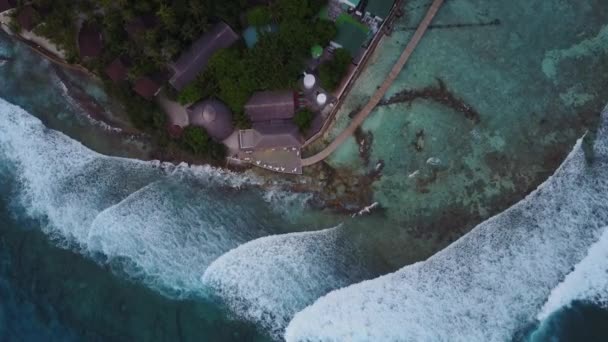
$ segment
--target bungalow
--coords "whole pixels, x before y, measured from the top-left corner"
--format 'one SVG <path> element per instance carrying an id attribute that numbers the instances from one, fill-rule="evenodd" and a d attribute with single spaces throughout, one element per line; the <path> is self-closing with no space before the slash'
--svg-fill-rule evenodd
<path id="1" fill-rule="evenodd" d="M 296 110 L 296 106 L 297 94 L 290 90 L 284 90 L 280 91 L 262 91 L 254 93 L 245 105 L 244 109 L 245 113 L 250 119 L 253 122 L 260 122 L 282 120 L 289 120 L 294 117 Z"/>
<path id="2" fill-rule="evenodd" d="M 168 82 L 178 91 L 182 90 L 185 86 L 194 80 L 205 68 L 209 60 L 217 50 L 229 47 L 237 41 L 239 37 L 226 23 L 220 22 L 196 41 L 192 45 L 189 49 L 182 54 L 175 62 L 169 64 L 169 68 L 173 71 L 173 75 Z"/>
<path id="3" fill-rule="evenodd" d="M 15 0 L 0 0 L 0 13 L 7 11 L 14 8 L 16 5 Z"/>
<path id="4" fill-rule="evenodd" d="M 162 86 L 160 82 L 157 81 L 151 77 L 146 76 L 142 76 L 134 83 L 133 89 L 137 94 L 143 97 L 148 100 L 150 100 L 157 95 L 160 91 Z"/>
<path id="5" fill-rule="evenodd" d="M 244 130 L 239 131 L 239 146 L 241 150 L 249 151 L 254 150 L 265 150 L 275 148 L 300 148 L 302 145 L 302 140 L 298 125 L 294 124 L 292 120 L 295 115 L 297 104 L 297 94 L 289 90 L 281 91 L 262 91 L 254 93 L 245 106 L 245 114 L 249 117 L 253 124 L 252 129 Z"/>
<path id="6" fill-rule="evenodd" d="M 297 125 L 290 121 L 283 121 L 281 122 L 276 122 L 254 123 L 252 129 L 244 130 L 239 130 L 239 146 L 241 150 L 249 151 L 258 150 L 265 150 L 275 148 L 300 148 L 302 145 L 302 139 Z"/>
<path id="7" fill-rule="evenodd" d="M 26 31 L 30 31 L 38 24 L 40 20 L 40 16 L 34 7 L 30 5 L 26 5 L 21 9 L 17 15 L 16 20 L 20 27 Z"/>
<path id="8" fill-rule="evenodd" d="M 226 105 L 218 100 L 210 99 L 212 100 L 205 100 L 195 104 L 187 109 L 190 124 L 194 126 L 202 127 L 206 130 L 210 137 L 217 141 L 222 141 L 227 138 L 233 133 L 234 129 L 232 122 L 232 114 Z"/>
<path id="9" fill-rule="evenodd" d="M 123 57 L 117 57 L 114 61 L 105 68 L 105 73 L 113 82 L 118 83 L 126 80 L 127 79 L 130 63 L 127 58 Z"/>
<path id="10" fill-rule="evenodd" d="M 102 33 L 96 25 L 89 23 L 83 23 L 79 32 L 78 39 L 78 46 L 81 57 L 96 57 L 100 55 L 103 49 L 103 42 Z"/>

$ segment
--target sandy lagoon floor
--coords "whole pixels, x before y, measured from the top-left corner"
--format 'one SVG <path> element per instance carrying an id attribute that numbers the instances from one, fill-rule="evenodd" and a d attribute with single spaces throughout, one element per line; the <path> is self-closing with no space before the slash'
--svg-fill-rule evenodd
<path id="1" fill-rule="evenodd" d="M 382 176 L 372 183 L 373 197 L 384 209 L 385 224 L 391 235 L 420 239 L 422 245 L 434 240 L 440 245 L 445 245 L 465 232 L 475 223 L 499 211 L 522 197 L 554 171 L 574 143 L 588 128 L 592 128 L 608 97 L 608 90 L 603 86 L 608 69 L 608 7 L 600 1 L 569 3 L 561 1 L 510 1 L 452 0 L 446 2 L 426 36 L 389 92 L 386 99 L 410 91 L 408 101 L 379 106 L 364 124 L 362 133 L 373 136 L 368 164 L 361 157 L 355 138 L 350 139 L 329 158 L 328 163 L 340 173 L 367 174 L 380 159 L 385 163 Z M 345 128 L 350 120 L 348 116 L 366 101 L 383 79 L 405 45 L 428 6 L 428 1 L 414 0 L 406 3 L 406 15 L 397 23 L 393 34 L 385 39 L 345 103 L 333 128 L 327 135 L 325 143 Z M 480 115 L 477 123 L 443 101 L 448 95 Z M 393 257 L 407 263 L 414 256 L 393 244 Z M 415 145 L 420 135 L 424 137 L 422 150 L 417 150 Z M 441 82 L 446 88 L 440 91 Z"/>

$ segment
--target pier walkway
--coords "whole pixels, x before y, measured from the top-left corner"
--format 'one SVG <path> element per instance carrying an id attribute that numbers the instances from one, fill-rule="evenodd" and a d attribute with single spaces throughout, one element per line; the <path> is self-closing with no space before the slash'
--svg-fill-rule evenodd
<path id="1" fill-rule="evenodd" d="M 302 166 L 309 166 L 320 162 L 326 158 L 332 153 L 348 138 L 353 135 L 356 130 L 365 120 L 384 97 L 386 93 L 405 65 L 425 33 L 436 14 L 445 1 L 443 0 L 434 0 L 422 21 L 415 32 L 413 36 L 386 79 L 373 95 L 369 101 L 357 115 L 353 119 L 349 126 L 342 132 L 326 147 L 321 151 L 314 155 L 307 158 L 302 159 Z"/>

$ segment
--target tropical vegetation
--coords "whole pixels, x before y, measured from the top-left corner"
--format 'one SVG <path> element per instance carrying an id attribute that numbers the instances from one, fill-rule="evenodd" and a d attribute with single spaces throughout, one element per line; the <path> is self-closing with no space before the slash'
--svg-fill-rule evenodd
<path id="1" fill-rule="evenodd" d="M 342 79 L 352 62 L 352 58 L 348 50 L 340 48 L 335 50 L 331 61 L 323 64 L 319 67 L 319 79 L 322 86 L 326 89 L 333 91 L 339 86 Z"/>
<path id="2" fill-rule="evenodd" d="M 167 64 L 175 59 L 218 20 L 226 21 L 237 33 L 247 26 L 261 27 L 272 25 L 276 30 L 258 29 L 259 41 L 249 50 L 241 43 L 217 53 L 212 57 L 205 71 L 179 93 L 165 86 L 167 95 L 183 104 L 190 104 L 205 98 L 215 97 L 225 102 L 232 109 L 236 127 L 245 128 L 251 126 L 243 111 L 244 104 L 255 90 L 295 89 L 313 46 L 326 46 L 337 33 L 334 22 L 318 18 L 318 13 L 328 0 L 276 0 L 251 7 L 248 0 L 31 0 L 18 0 L 17 14 L 27 4 L 33 5 L 41 15 L 41 24 L 34 29 L 36 33 L 48 38 L 65 52 L 69 62 L 80 63 L 103 78 L 108 91 L 124 102 L 127 113 L 134 126 L 152 133 L 165 143 L 169 140 L 166 131 L 166 119 L 157 104 L 136 96 L 128 84 L 116 84 L 105 78 L 104 70 L 118 55 L 130 61 L 128 80 L 132 82 L 143 75 L 167 75 Z M 95 58 L 80 59 L 77 50 L 77 25 L 84 20 L 100 28 L 104 38 L 103 54 Z M 319 69 L 321 81 L 329 89 L 333 89 L 347 68 L 346 58 L 351 58 L 338 49 L 334 60 Z M 201 138 L 201 129 L 185 131 L 183 141 L 179 145 L 196 154 L 222 155 L 222 151 L 210 143 L 208 138 Z M 147 23 L 145 30 L 130 36 L 125 28 L 136 19 L 154 18 L 154 24 Z M 298 124 L 303 130 L 310 125 L 312 113 L 301 112 L 298 117 Z"/>

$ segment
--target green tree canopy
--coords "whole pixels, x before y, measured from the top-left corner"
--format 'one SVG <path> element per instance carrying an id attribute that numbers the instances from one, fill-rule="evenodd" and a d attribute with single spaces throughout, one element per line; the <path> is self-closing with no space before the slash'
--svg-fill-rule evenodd
<path id="1" fill-rule="evenodd" d="M 299 127 L 300 131 L 300 132 L 304 132 L 309 129 L 311 125 L 314 118 L 314 113 L 307 109 L 302 109 L 304 110 L 301 110 L 297 113 L 296 114 L 294 118 L 294 123 Z"/>
<path id="2" fill-rule="evenodd" d="M 282 21 L 301 21 L 301 20 L 309 17 L 312 13 L 308 0 L 276 0 L 276 9 L 281 20 Z"/>
<path id="3" fill-rule="evenodd" d="M 314 27 L 314 33 L 317 43 L 323 46 L 327 46 L 332 39 L 336 36 L 337 32 L 337 28 L 334 22 L 327 20 L 320 19 L 315 22 Z"/>
<path id="4" fill-rule="evenodd" d="M 211 143 L 211 140 L 207 133 L 202 128 L 191 126 L 187 126 L 184 130 L 181 137 L 181 143 L 189 150 L 195 154 L 208 154 Z"/>
<path id="5" fill-rule="evenodd" d="M 263 6 L 257 6 L 247 11 L 247 20 L 248 24 L 253 26 L 260 27 L 270 24 L 272 20 L 272 15 L 270 11 L 267 7 Z"/>
<path id="6" fill-rule="evenodd" d="M 319 68 L 319 78 L 322 86 L 331 92 L 337 88 L 352 62 L 352 58 L 347 49 L 336 49 L 332 60 L 323 64 Z"/>

